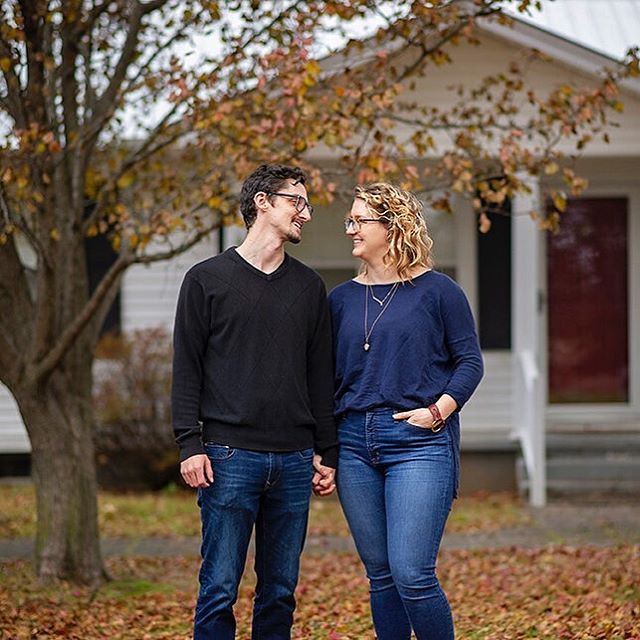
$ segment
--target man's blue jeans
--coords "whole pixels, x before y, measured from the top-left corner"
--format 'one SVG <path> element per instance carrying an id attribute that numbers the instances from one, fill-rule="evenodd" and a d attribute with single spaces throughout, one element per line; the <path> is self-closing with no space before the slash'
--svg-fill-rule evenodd
<path id="1" fill-rule="evenodd" d="M 255 569 L 257 578 L 252 627 L 252 640 L 289 640 L 295 606 L 294 594 L 299 572 L 299 561 L 306 534 L 312 475 L 313 449 L 283 453 L 258 452 L 205 443 L 205 450 L 213 465 L 214 483 L 207 488 L 199 490 L 198 497 L 202 522 L 202 563 L 199 576 L 200 588 L 195 614 L 194 640 L 230 640 L 234 638 L 236 625 L 233 610 L 253 528 L 255 523 Z"/>
<path id="2" fill-rule="evenodd" d="M 367 413 L 351 412 L 344 417 L 339 426 L 340 451 L 338 469 L 338 490 L 343 509 L 370 582 L 370 595 L 373 620 L 378 640 L 409 640 L 412 628 L 418 640 L 451 640 L 454 636 L 453 621 L 449 604 L 436 576 L 436 559 L 444 528 L 452 504 L 455 482 L 454 449 L 446 426 L 437 433 L 392 418 L 393 409 L 378 409 Z"/>

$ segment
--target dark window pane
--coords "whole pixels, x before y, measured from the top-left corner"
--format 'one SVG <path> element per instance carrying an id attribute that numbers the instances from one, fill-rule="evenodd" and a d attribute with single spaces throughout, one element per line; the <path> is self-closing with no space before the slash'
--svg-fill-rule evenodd
<path id="1" fill-rule="evenodd" d="M 117 257 L 117 253 L 113 249 L 108 239 L 103 235 L 99 235 L 91 238 L 87 238 L 85 242 L 89 287 L 89 291 L 93 292 L 100 282 Z M 101 335 L 108 333 L 120 334 L 121 328 L 121 310 L 120 291 L 116 297 L 108 312 L 101 330 Z"/>
<path id="2" fill-rule="evenodd" d="M 478 319 L 480 344 L 483 349 L 510 349 L 511 345 L 511 227 L 510 206 L 507 202 L 503 211 L 488 214 L 492 222 L 490 232 L 483 234 L 478 232 L 477 238 L 478 284 Z"/>

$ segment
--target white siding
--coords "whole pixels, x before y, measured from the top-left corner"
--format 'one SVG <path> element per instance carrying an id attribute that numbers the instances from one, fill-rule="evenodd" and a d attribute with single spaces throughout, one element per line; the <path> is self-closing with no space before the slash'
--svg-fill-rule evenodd
<path id="1" fill-rule="evenodd" d="M 22 422 L 16 403 L 11 393 L 5 386 L 0 384 L 0 453 L 25 453 L 31 450 L 27 434 Z"/>
<path id="2" fill-rule="evenodd" d="M 162 326 L 172 329 L 178 292 L 185 273 L 191 266 L 216 254 L 218 245 L 217 233 L 190 250 L 168 261 L 155 263 L 148 265 L 134 265 L 125 274 L 122 287 L 122 329 L 124 333 L 144 328 Z"/>
<path id="3" fill-rule="evenodd" d="M 511 434 L 512 426 L 512 413 L 511 400 L 512 394 L 511 351 L 489 351 L 483 353 L 485 369 L 485 375 L 474 395 L 463 409 L 461 416 L 462 433 L 473 433 L 503 434 L 506 438 Z"/>

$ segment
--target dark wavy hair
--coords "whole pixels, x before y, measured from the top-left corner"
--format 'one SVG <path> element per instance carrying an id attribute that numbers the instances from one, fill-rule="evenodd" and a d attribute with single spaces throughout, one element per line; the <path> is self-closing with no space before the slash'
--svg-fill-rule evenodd
<path id="1" fill-rule="evenodd" d="M 240 209 L 246 228 L 250 228 L 256 220 L 257 213 L 254 201 L 255 195 L 260 192 L 270 193 L 279 191 L 284 185 L 287 180 L 293 180 L 295 184 L 305 184 L 307 179 L 306 174 L 300 168 L 275 164 L 270 165 L 264 164 L 258 167 L 245 181 L 242 187 L 240 195 Z"/>

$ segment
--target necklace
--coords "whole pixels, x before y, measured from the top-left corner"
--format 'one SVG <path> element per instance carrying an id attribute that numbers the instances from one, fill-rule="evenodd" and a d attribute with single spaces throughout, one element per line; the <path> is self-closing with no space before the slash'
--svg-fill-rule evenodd
<path id="1" fill-rule="evenodd" d="M 371 286 L 368 284 L 366 285 L 365 296 L 364 325 L 364 341 L 363 348 L 365 352 L 368 352 L 370 348 L 370 342 L 369 342 L 373 329 L 388 307 L 396 292 L 400 283 L 396 282 L 384 298 L 381 304 L 382 307 L 375 319 L 374 319 L 370 328 L 368 328 L 368 306 L 369 294 L 371 290 Z M 376 302 L 380 302 L 377 298 Z"/>
<path id="2" fill-rule="evenodd" d="M 377 298 L 371 285 L 367 285 L 369 291 L 373 300 L 379 304 L 380 306 L 384 306 L 385 302 L 386 302 L 388 297 L 390 296 L 394 289 L 393 285 L 382 299 Z"/>

